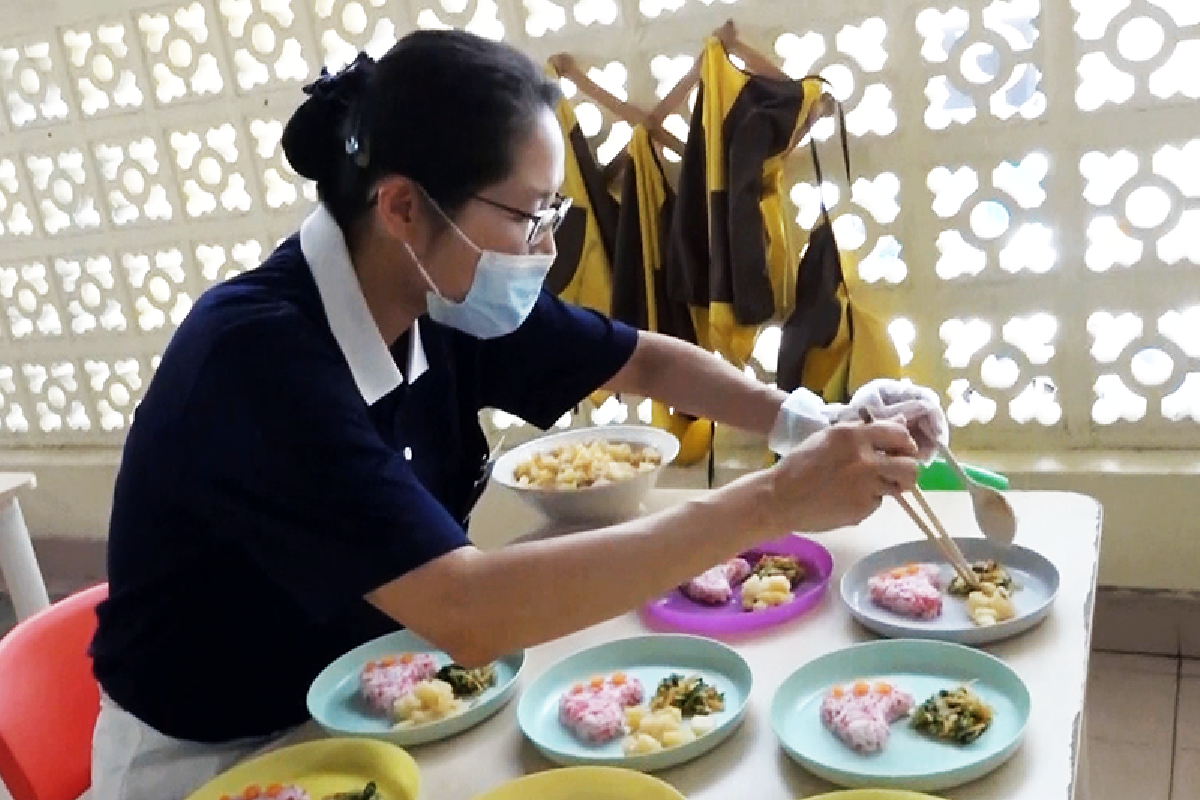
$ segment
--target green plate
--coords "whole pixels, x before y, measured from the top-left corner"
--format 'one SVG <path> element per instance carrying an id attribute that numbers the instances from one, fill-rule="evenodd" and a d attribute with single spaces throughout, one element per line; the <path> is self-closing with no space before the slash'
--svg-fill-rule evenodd
<path id="1" fill-rule="evenodd" d="M 495 662 L 496 683 L 470 702 L 462 713 L 441 720 L 394 730 L 390 721 L 368 706 L 359 693 L 359 675 L 366 662 L 405 652 L 432 654 L 440 667 L 452 663 L 451 658 L 406 629 L 388 634 L 358 647 L 334 661 L 312 683 L 307 695 L 307 705 L 312 718 L 330 735 L 374 738 L 406 748 L 451 737 L 486 721 L 503 708 L 514 695 L 525 658 L 524 652 L 503 657 Z"/>
<path id="2" fill-rule="evenodd" d="M 786 752 L 805 769 L 828 781 L 844 787 L 903 789 L 913 791 L 939 791 L 978 779 L 1005 763 L 1018 750 L 1030 715 L 1030 695 L 1024 683 L 1010 667 L 986 653 L 957 644 L 928 640 L 905 639 L 870 642 L 835 651 L 805 664 L 782 683 L 772 702 L 771 723 Z M 865 755 L 853 751 L 823 725 L 819 706 L 832 687 L 859 679 L 883 679 L 912 694 L 916 705 L 941 689 L 951 689 L 971 680 L 973 690 L 995 710 L 992 726 L 970 745 L 943 744 L 915 731 L 905 719 L 892 724 L 888 743 L 881 752 Z"/>
<path id="3" fill-rule="evenodd" d="M 643 772 L 651 772 L 680 764 L 706 753 L 731 735 L 742 718 L 752 685 L 751 670 L 745 660 L 730 648 L 713 640 L 688 635 L 651 635 L 612 641 L 571 655 L 548 669 L 535 679 L 523 693 L 518 708 L 518 720 L 523 733 L 546 758 L 560 765 L 590 765 L 622 767 Z M 576 683 L 587 681 L 591 677 L 619 671 L 642 682 L 648 702 L 660 681 L 673 672 L 688 675 L 698 674 L 725 696 L 725 709 L 717 714 L 713 730 L 687 744 L 646 755 L 625 756 L 620 739 L 599 745 L 583 743 L 558 720 L 561 697 Z"/>

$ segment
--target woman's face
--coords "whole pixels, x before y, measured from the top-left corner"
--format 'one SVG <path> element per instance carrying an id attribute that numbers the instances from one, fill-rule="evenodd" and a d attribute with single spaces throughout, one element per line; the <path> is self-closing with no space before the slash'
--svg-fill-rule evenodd
<path id="1" fill-rule="evenodd" d="M 512 173 L 501 182 L 480 190 L 477 199 L 468 199 L 454 220 L 469 242 L 450 229 L 445 230 L 431 242 L 423 261 L 425 267 L 446 298 L 461 301 L 466 295 L 474 278 L 478 250 L 489 250 L 507 254 L 554 253 L 554 237 L 550 234 L 530 245 L 528 238 L 532 222 L 514 211 L 534 214 L 552 202 L 564 179 L 565 148 L 557 119 L 551 109 L 545 108 L 539 113 L 531 132 L 525 140 L 518 143 Z M 499 207 L 509 206 L 514 212 Z"/>

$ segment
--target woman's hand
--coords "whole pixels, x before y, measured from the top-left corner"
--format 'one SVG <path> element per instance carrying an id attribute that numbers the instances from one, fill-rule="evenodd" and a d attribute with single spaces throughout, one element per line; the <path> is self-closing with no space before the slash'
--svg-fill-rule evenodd
<path id="1" fill-rule="evenodd" d="M 893 422 L 839 424 L 814 434 L 772 468 L 745 475 L 714 491 L 699 493 L 668 509 L 606 528 L 517 544 L 487 552 L 464 546 L 395 579 L 367 595 L 370 603 L 467 666 L 482 666 L 500 655 L 566 635 L 633 609 L 728 558 L 790 530 L 821 531 L 858 523 L 878 507 L 883 495 L 911 488 L 916 478 L 915 445 L 902 423 Z"/>
<path id="2" fill-rule="evenodd" d="M 859 523 L 878 508 L 885 494 L 896 494 L 911 489 L 916 483 L 918 447 L 905 425 L 896 421 L 882 421 L 869 424 L 839 424 L 815 433 L 772 468 L 773 515 L 785 529 L 798 528 L 809 531 L 822 531 Z"/>
<path id="3" fill-rule="evenodd" d="M 949 428 L 938 394 L 932 389 L 915 384 L 907 380 L 875 379 L 862 386 L 855 392 L 848 405 L 839 407 L 834 417 L 838 421 L 851 421 L 859 419 L 860 408 L 867 408 L 876 420 L 901 420 L 907 427 L 917 445 L 919 452 L 918 458 L 923 462 L 928 462 L 935 452 L 937 443 L 949 444 Z"/>

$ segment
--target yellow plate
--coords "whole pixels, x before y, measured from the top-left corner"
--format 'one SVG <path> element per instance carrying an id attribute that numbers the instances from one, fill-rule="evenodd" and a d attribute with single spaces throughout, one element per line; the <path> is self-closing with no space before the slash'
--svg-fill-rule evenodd
<path id="1" fill-rule="evenodd" d="M 857 789 L 840 791 L 812 797 L 806 800 L 943 800 L 930 795 L 900 790 L 874 789 Z"/>
<path id="2" fill-rule="evenodd" d="M 642 773 L 614 767 L 582 766 L 551 770 L 526 776 L 509 782 L 497 788 L 478 796 L 473 800 L 685 800 L 684 796 L 664 781 Z"/>
<path id="3" fill-rule="evenodd" d="M 304 789 L 316 800 L 338 792 L 361 791 L 368 782 L 375 782 L 384 800 L 416 800 L 419 786 L 418 768 L 411 756 L 404 750 L 389 743 L 367 739 L 334 738 L 314 741 L 280 749 L 243 763 L 218 776 L 189 797 L 188 800 L 218 800 L 224 795 L 236 796 L 252 783 L 264 787 L 274 783 L 297 785 Z"/>

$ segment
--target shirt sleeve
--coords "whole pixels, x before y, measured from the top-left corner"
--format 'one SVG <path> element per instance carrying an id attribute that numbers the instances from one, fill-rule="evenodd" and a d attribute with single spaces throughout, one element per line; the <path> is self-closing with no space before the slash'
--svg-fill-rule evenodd
<path id="1" fill-rule="evenodd" d="M 257 564 L 267 580 L 263 590 L 285 592 L 319 621 L 327 620 L 371 591 L 469 542 L 464 530 L 420 483 L 407 463 L 379 436 L 340 352 L 312 324 L 293 314 L 246 322 L 227 332 L 209 354 L 187 406 L 185 490 L 197 493 L 193 507 L 202 503 L 212 517 L 214 534 Z"/>
<path id="2" fill-rule="evenodd" d="M 530 315 L 518 330 L 507 336 L 480 342 L 480 395 L 484 405 L 515 415 L 544 430 L 588 396 L 609 381 L 628 361 L 636 346 L 638 334 L 635 329 L 590 310 L 570 305 L 543 290 Z"/>

